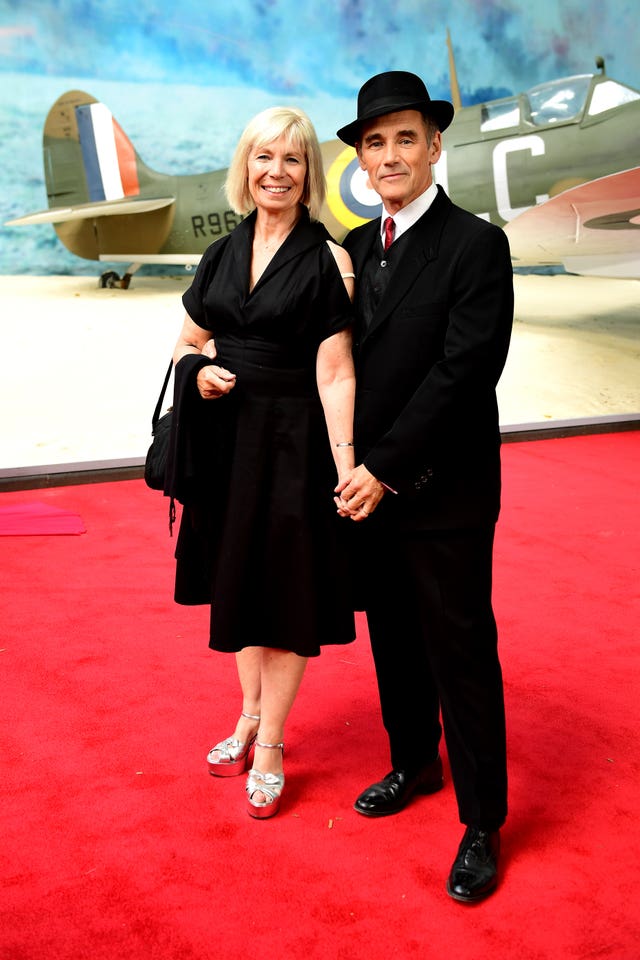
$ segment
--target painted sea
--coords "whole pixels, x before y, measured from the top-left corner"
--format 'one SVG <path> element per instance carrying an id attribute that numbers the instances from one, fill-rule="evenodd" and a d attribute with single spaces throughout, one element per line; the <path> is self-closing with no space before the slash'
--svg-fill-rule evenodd
<path id="1" fill-rule="evenodd" d="M 351 119 L 354 107 L 352 96 L 342 99 L 326 95 L 290 98 L 247 87 L 209 87 L 152 83 L 123 83 L 75 77 L 57 77 L 3 73 L 0 85 L 0 274 L 65 275 L 100 275 L 103 265 L 75 257 L 60 243 L 51 224 L 8 228 L 4 221 L 47 208 L 42 158 L 42 131 L 49 108 L 64 91 L 82 89 L 105 103 L 131 139 L 143 160 L 152 168 L 167 174 L 190 174 L 227 167 L 238 138 L 248 119 L 260 110 L 279 102 L 295 105 L 309 113 L 321 140 L 334 138 L 336 128 Z M 169 272 L 176 274 L 181 268 L 141 267 L 145 274 Z"/>

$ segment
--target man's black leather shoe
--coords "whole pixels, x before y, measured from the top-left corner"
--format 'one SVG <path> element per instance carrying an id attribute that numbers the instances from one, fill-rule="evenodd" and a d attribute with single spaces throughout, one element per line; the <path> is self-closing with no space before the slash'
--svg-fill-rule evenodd
<path id="1" fill-rule="evenodd" d="M 447 892 L 453 898 L 461 902 L 474 903 L 484 898 L 494 890 L 497 884 L 497 873 L 500 845 L 499 832 L 488 832 L 469 826 L 465 832 L 447 882 Z"/>
<path id="2" fill-rule="evenodd" d="M 407 805 L 414 793 L 431 794 L 443 788 L 443 775 L 441 758 L 437 757 L 435 761 L 415 774 L 409 774 L 404 770 L 394 769 L 380 781 L 373 784 L 360 794 L 354 804 L 354 809 L 365 816 L 379 817 L 397 813 Z"/>

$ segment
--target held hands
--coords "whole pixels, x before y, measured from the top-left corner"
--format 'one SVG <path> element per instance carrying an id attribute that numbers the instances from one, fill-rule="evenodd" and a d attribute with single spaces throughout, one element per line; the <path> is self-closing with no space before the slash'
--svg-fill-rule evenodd
<path id="1" fill-rule="evenodd" d="M 357 522 L 364 520 L 374 511 L 385 493 L 385 488 L 368 470 L 364 465 L 360 464 L 347 475 L 338 485 L 334 491 L 337 495 L 334 499 L 339 516 L 348 517 Z"/>
<path id="2" fill-rule="evenodd" d="M 229 393 L 236 384 L 236 375 L 222 367 L 213 364 L 202 368 L 198 373 L 196 380 L 198 391 L 203 399 L 216 399 Z M 210 339 L 202 348 L 201 353 L 211 359 L 215 359 L 217 352 L 214 339 Z"/>

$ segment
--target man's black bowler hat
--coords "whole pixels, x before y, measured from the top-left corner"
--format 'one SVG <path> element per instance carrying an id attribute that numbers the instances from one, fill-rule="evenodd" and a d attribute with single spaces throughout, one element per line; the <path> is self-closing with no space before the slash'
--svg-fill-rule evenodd
<path id="1" fill-rule="evenodd" d="M 417 75 L 403 71 L 390 71 L 373 76 L 361 88 L 358 95 L 358 116 L 356 120 L 337 131 L 337 136 L 346 143 L 354 147 L 359 138 L 363 123 L 381 116 L 398 111 L 415 109 L 432 118 L 440 131 L 444 131 L 452 121 L 454 113 L 454 106 L 448 101 L 431 99 L 423 82 Z"/>

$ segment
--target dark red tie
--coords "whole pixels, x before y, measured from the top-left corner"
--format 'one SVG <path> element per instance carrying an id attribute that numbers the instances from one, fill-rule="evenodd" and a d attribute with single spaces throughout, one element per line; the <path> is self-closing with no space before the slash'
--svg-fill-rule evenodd
<path id="1" fill-rule="evenodd" d="M 387 217 L 384 223 L 384 250 L 386 251 L 390 246 L 393 243 L 395 231 L 395 223 L 392 217 Z"/>

